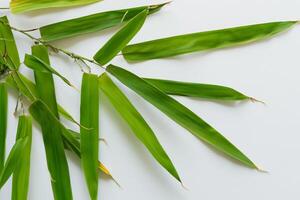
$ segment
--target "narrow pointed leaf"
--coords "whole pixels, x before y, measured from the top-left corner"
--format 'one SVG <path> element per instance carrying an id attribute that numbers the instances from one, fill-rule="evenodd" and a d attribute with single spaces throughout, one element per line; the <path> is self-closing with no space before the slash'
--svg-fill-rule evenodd
<path id="1" fill-rule="evenodd" d="M 134 91 L 150 103 L 156 107 L 164 113 L 170 118 L 193 134 L 195 136 L 214 147 L 214 148 L 239 161 L 245 165 L 252 168 L 256 168 L 255 164 L 229 141 L 216 130 L 190 110 L 178 102 L 147 82 L 132 73 L 125 70 L 119 67 L 111 65 L 107 67 L 107 71 L 117 78 L 121 82 Z"/>
<path id="2" fill-rule="evenodd" d="M 162 4 L 146 6 L 125 9 L 103 12 L 81 17 L 60 22 L 44 26 L 39 29 L 41 34 L 42 40 L 46 42 L 49 42 L 58 40 L 72 37 L 84 34 L 96 32 L 101 31 L 105 29 L 120 25 L 130 20 L 145 9 L 149 9 L 149 14 L 156 12 L 166 4 Z"/>
<path id="3" fill-rule="evenodd" d="M 6 140 L 7 122 L 7 118 L 8 100 L 7 87 L 5 83 L 0 83 L 0 175 L 4 167 L 5 159 Z"/>
<path id="4" fill-rule="evenodd" d="M 37 90 L 35 84 L 23 75 L 18 72 L 15 72 L 6 78 L 6 83 L 11 87 L 17 90 L 20 89 L 19 92 L 26 97 L 27 97 L 30 102 L 32 102 L 36 99 L 38 98 Z M 60 115 L 69 120 L 78 124 L 78 123 L 62 106 L 58 105 L 58 110 L 60 114 Z M 108 169 L 105 166 L 99 162 L 99 169 L 104 173 L 109 176 L 112 176 Z M 72 144 L 72 149 L 74 149 L 79 148 L 78 152 L 72 150 L 80 159 L 80 143 L 74 147 L 74 144 Z M 66 137 L 64 137 L 65 143 L 67 139 L 68 141 L 66 142 L 72 143 L 70 138 Z M 18 87 L 18 85 L 24 85 L 27 87 Z M 20 81 L 15 81 L 14 77 L 18 77 L 18 79 L 15 79 Z M 19 74 L 16 76 L 17 75 L 12 76 L 14 74 Z M 22 84 L 19 83 L 21 82 Z"/>
<path id="5" fill-rule="evenodd" d="M 98 192 L 98 155 L 99 147 L 98 143 L 99 133 L 99 99 L 98 76 L 91 74 L 87 74 L 83 74 L 81 92 L 80 118 L 80 122 L 82 126 L 87 128 L 80 128 L 81 142 L 81 163 L 85 177 L 86 183 L 92 200 L 97 200 Z"/>
<path id="6" fill-rule="evenodd" d="M 136 44 L 130 45 L 124 48 L 122 52 L 126 60 L 131 61 L 142 61 L 152 59 L 168 57 L 200 51 L 204 51 L 217 49 L 238 46 L 258 41 L 267 39 L 277 34 L 289 29 L 293 26 L 299 22 L 295 21 L 286 21 L 284 22 L 275 22 L 262 24 L 258 24 L 238 27 L 212 31 L 202 32 L 176 36 L 144 42 Z"/>
<path id="7" fill-rule="evenodd" d="M 122 27 L 122 29 L 115 34 L 113 36 L 94 56 L 94 60 L 98 62 L 99 64 L 104 65 L 108 63 L 110 61 L 126 46 L 142 27 L 146 19 L 148 13 L 148 9 L 145 9 L 140 13 L 133 18 L 127 23 Z"/>
<path id="8" fill-rule="evenodd" d="M 76 6 L 80 6 L 93 3 L 100 1 L 101 0 L 54 0 L 56 1 L 50 0 L 11 0 L 10 5 L 11 11 L 14 13 L 22 13 L 36 10 L 52 8 L 67 7 Z"/>
<path id="9" fill-rule="evenodd" d="M 251 98 L 239 92 L 234 89 L 227 87 L 218 85 L 214 85 L 197 83 L 183 82 L 168 80 L 154 79 L 144 78 L 144 80 L 161 90 L 163 92 L 170 95 L 174 95 L 192 97 L 197 97 L 205 99 L 218 100 L 228 100 L 232 101 L 241 100 L 246 100 Z"/>
<path id="10" fill-rule="evenodd" d="M 49 109 L 44 103 L 37 99 L 29 108 L 29 112 L 37 122 L 41 125 L 43 136 L 46 153 L 48 168 L 51 177 L 51 181 L 54 197 L 54 199 L 59 200 L 72 200 L 72 194 L 68 166 L 64 150 L 61 134 L 62 129 L 60 124 L 57 118 Z"/>
<path id="11" fill-rule="evenodd" d="M 0 57 L 4 58 L 5 62 L 5 63 L 11 70 L 18 69 L 20 65 L 20 61 L 18 52 L 14 37 L 11 29 L 9 25 L 9 22 L 6 16 L 2 17 L 0 17 L 0 38 L 3 38 L 3 40 L 0 40 Z"/>
<path id="12" fill-rule="evenodd" d="M 12 200 L 27 200 L 29 186 L 30 166 L 31 143 L 32 137 L 32 121 L 31 117 L 23 115 L 19 117 L 18 129 L 16 139 L 18 140 L 23 138 L 27 138 L 29 140 L 28 141 L 24 147 L 22 154 L 21 152 L 21 157 L 19 162 L 13 173 L 12 190 Z"/>
<path id="13" fill-rule="evenodd" d="M 135 135 L 145 146 L 156 160 L 176 179 L 181 182 L 180 178 L 172 162 L 167 154 L 159 142 L 153 131 L 141 115 L 117 86 L 113 83 L 111 79 L 105 73 L 99 77 L 99 85 L 101 89 L 109 99 L 111 103 L 120 115 L 129 126 Z"/>
<path id="14" fill-rule="evenodd" d="M 51 118 L 54 117 L 59 121 L 59 116 L 57 106 L 54 83 L 53 77 L 51 72 L 45 71 L 34 70 L 35 79 L 38 98 L 42 100 L 42 102 L 37 101 L 30 106 L 30 112 L 36 120 L 41 125 L 48 166 L 51 177 L 52 188 L 55 199 L 72 199 L 72 192 L 67 161 L 65 156 L 63 143 L 62 136 L 62 130 L 60 125 L 55 121 Z M 44 46 L 38 45 L 32 47 L 32 54 L 38 59 L 46 64 L 50 65 L 48 54 L 48 49 Z M 47 112 L 47 108 L 52 114 L 51 116 Z M 39 63 L 32 63 L 32 65 L 39 65 Z M 59 165 L 56 163 L 60 163 Z"/>
<path id="15" fill-rule="evenodd" d="M 26 137 L 27 138 L 22 138 L 16 141 L 16 142 L 11 150 L 9 155 L 5 163 L 5 165 L 1 174 L 0 179 L 0 190 L 3 186 L 7 181 L 15 170 L 19 164 L 20 159 L 21 161 L 21 156 L 25 146 L 26 146 L 28 142 L 28 138 Z"/>
<path id="16" fill-rule="evenodd" d="M 42 72 L 45 73 L 51 73 L 56 75 L 60 78 L 67 84 L 72 87 L 74 87 L 69 80 L 68 80 L 63 76 L 59 73 L 47 63 L 39 58 L 33 55 L 26 54 L 25 57 L 24 64 L 28 67 L 36 71 Z"/>

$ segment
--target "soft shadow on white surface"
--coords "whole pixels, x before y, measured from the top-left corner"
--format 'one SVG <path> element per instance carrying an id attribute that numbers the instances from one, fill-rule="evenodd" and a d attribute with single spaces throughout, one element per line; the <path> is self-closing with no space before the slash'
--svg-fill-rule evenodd
<path id="1" fill-rule="evenodd" d="M 267 106 L 256 103 L 246 102 L 231 104 L 178 97 L 176 98 L 212 125 L 241 149 L 261 167 L 270 173 L 265 174 L 243 167 L 211 149 L 124 86 L 120 86 L 149 123 L 168 153 L 189 190 L 185 190 L 155 161 L 113 109 L 106 98 L 101 98 L 100 107 L 101 119 L 100 123 L 101 131 L 100 135 L 108 141 L 109 146 L 100 144 L 100 158 L 111 171 L 116 179 L 122 184 L 122 190 L 110 180 L 100 180 L 99 199 L 117 200 L 122 199 L 190 200 L 199 199 L 211 200 L 228 199 L 237 200 L 270 199 L 274 200 L 291 199 L 299 199 L 300 173 L 299 141 L 300 99 L 300 61 L 299 57 L 300 47 L 300 27 L 296 28 L 273 39 L 239 48 L 220 50 L 215 52 L 197 53 L 172 58 L 136 63 L 127 63 L 120 55 L 111 62 L 144 77 L 153 77 L 185 81 L 227 85 L 265 102 Z M 232 1 L 206 0 L 201 1 L 191 0 L 182 1 L 177 0 L 149 18 L 139 34 L 133 39 L 132 43 L 174 35 L 235 26 L 281 20 L 296 20 L 300 18 L 299 8 L 300 4 L 299 0 L 260 0 Z M 15 16 L 9 13 L 9 19 L 14 26 L 22 28 L 31 28 L 62 20 L 107 10 L 112 10 L 149 4 L 154 4 L 162 1 L 104 1 L 96 4 L 74 9 L 57 9 Z M 29 200 L 53 200 L 40 129 L 35 128 L 33 135 L 31 178 Z M 86 56 L 91 57 L 118 28 L 103 31 L 56 42 L 54 44 Z M 79 119 L 80 94 L 55 77 L 56 85 L 57 99 L 75 118 Z M 78 160 L 72 155 L 69 163 L 74 199 L 89 200 L 85 183 Z M 55 55 L 51 60 L 53 66 L 80 89 L 81 71 L 70 59 Z M 14 143 L 17 121 L 12 115 L 15 104 L 15 93 L 10 95 L 7 153 Z M 25 41 L 23 36 L 16 34 L 17 41 L 21 57 L 30 51 L 31 41 Z M 11 185 L 10 181 L 0 192 L 0 199 L 10 199 Z M 100 74 L 101 70 L 94 68 L 94 72 Z M 3 5 L 7 5 L 8 0 L 4 0 Z M 27 74 L 32 73 L 24 68 Z"/>

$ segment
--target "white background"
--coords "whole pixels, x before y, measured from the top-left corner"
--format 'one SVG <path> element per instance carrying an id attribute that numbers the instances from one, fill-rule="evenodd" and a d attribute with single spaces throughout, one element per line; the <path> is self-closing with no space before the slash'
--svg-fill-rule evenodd
<path id="1" fill-rule="evenodd" d="M 242 47 L 206 53 L 198 53 L 167 59 L 156 60 L 135 64 L 129 64 L 121 57 L 116 58 L 111 62 L 142 76 L 197 82 L 220 84 L 233 87 L 246 94 L 265 101 L 267 106 L 258 103 L 244 102 L 234 104 L 215 102 L 208 102 L 197 99 L 177 98 L 221 132 L 249 156 L 258 165 L 270 173 L 261 173 L 244 167 L 224 157 L 194 137 L 125 87 L 121 87 L 150 124 L 173 161 L 188 190 L 183 189 L 180 184 L 161 168 L 134 136 L 109 103 L 105 97 L 101 101 L 101 136 L 107 140 L 108 146 L 101 143 L 100 158 L 122 185 L 122 190 L 109 179 L 100 178 L 99 199 L 114 200 L 140 199 L 147 200 L 192 200 L 196 199 L 213 200 L 225 199 L 238 200 L 267 199 L 280 200 L 284 199 L 295 200 L 300 198 L 300 134 L 299 130 L 300 114 L 300 78 L 300 26 L 296 28 L 273 39 Z M 296 0 L 229 0 L 225 1 L 215 0 L 177 0 L 149 18 L 132 43 L 151 39 L 180 34 L 250 24 L 282 20 L 296 20 L 300 18 L 300 2 Z M 160 2 L 147 0 L 131 1 L 120 0 L 116 1 L 107 0 L 93 5 L 71 9 L 57 9 L 16 16 L 6 12 L 12 25 L 21 28 L 33 28 L 53 22 L 103 11 L 156 3 Z M 42 140 L 39 128 L 34 128 L 33 141 L 29 200 L 49 200 L 53 199 Z M 108 40 L 116 29 L 111 29 L 100 33 L 96 33 L 56 42 L 55 45 L 68 49 L 80 54 L 90 57 Z M 68 87 L 60 80 L 56 78 L 57 100 L 79 120 L 80 94 Z M 88 200 L 88 194 L 78 160 L 70 154 L 69 164 L 75 200 Z M 80 69 L 70 60 L 62 56 L 52 56 L 52 65 L 80 88 L 81 76 Z M 17 121 L 13 115 L 16 94 L 12 92 L 10 96 L 9 111 L 9 125 L 7 143 L 8 152 L 14 143 Z M 16 33 L 16 38 L 22 60 L 25 53 L 29 53 L 32 42 L 23 36 Z M 11 182 L 8 182 L 0 193 L 0 199 L 10 200 Z M 32 73 L 23 66 L 21 70 L 32 77 Z M 0 2 L 0 7 L 8 6 L 8 0 Z M 102 73 L 99 69 L 94 73 Z"/>

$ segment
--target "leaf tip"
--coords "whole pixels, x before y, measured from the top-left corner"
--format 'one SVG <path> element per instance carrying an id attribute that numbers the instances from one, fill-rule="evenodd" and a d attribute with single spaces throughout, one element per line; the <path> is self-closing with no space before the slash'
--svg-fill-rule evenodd
<path id="1" fill-rule="evenodd" d="M 249 100 L 254 103 L 260 103 L 264 105 L 268 105 L 263 101 L 259 100 L 252 97 L 249 97 Z"/>

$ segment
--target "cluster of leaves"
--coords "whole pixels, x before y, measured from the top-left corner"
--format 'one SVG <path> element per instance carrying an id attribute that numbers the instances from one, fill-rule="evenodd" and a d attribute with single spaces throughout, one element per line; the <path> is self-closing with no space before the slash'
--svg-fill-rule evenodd
<path id="1" fill-rule="evenodd" d="M 258 169 L 256 165 L 241 151 L 214 128 L 186 107 L 174 99 L 172 95 L 202 98 L 208 100 L 236 101 L 255 100 L 231 88 L 223 86 L 198 83 L 190 83 L 167 80 L 144 78 L 138 76 L 122 68 L 109 63 L 120 51 L 128 62 L 137 62 L 189 53 L 237 46 L 267 39 L 294 26 L 298 21 L 275 22 L 188 34 L 128 45 L 131 40 L 139 31 L 149 15 L 159 10 L 164 4 L 159 4 L 99 13 L 56 23 L 35 29 L 40 32 L 42 38 L 35 38 L 25 30 L 21 30 L 10 25 L 6 16 L 0 18 L 0 71 L 1 75 L 0 90 L 0 189 L 13 174 L 12 195 L 13 200 L 27 199 L 29 181 L 30 157 L 32 126 L 32 118 L 40 125 L 45 148 L 48 168 L 50 174 L 54 200 L 68 200 L 73 199 L 67 159 L 65 153 L 65 149 L 75 153 L 80 159 L 87 186 L 91 199 L 96 200 L 98 195 L 98 179 L 99 169 L 106 174 L 111 176 L 108 170 L 98 161 L 99 139 L 99 92 L 104 93 L 120 116 L 128 125 L 133 133 L 148 150 L 157 162 L 176 179 L 181 183 L 181 179 L 174 165 L 151 128 L 131 102 L 115 83 L 116 79 L 135 92 L 175 122 L 203 141 L 222 153 L 248 167 Z M 92 74 L 88 71 L 83 73 L 81 91 L 80 122 L 76 121 L 66 110 L 57 103 L 53 75 L 57 76 L 70 86 L 74 87 L 68 80 L 51 66 L 48 50 L 68 56 L 89 69 L 90 66 L 100 67 L 105 71 L 100 75 Z M 90 59 L 52 45 L 51 42 L 84 34 L 103 30 L 115 26 L 121 27 L 94 56 Z M 19 123 L 16 138 L 16 143 L 5 160 L 5 154 L 6 126 L 7 122 L 8 86 L 19 93 L 21 97 L 23 114 L 19 116 Z M 12 12 L 16 13 L 56 6 L 69 6 L 95 2 L 98 0 L 83 1 L 79 0 L 68 1 L 52 0 L 35 1 L 27 0 L 12 0 L 11 5 Z M 25 54 L 24 64 L 34 72 L 34 82 L 27 78 L 19 72 L 20 60 L 12 30 L 25 35 L 35 42 L 31 54 Z M 80 132 L 68 129 L 59 119 L 62 117 L 80 126 Z M 28 105 L 29 114 L 25 114 L 27 109 L 23 104 Z"/>

